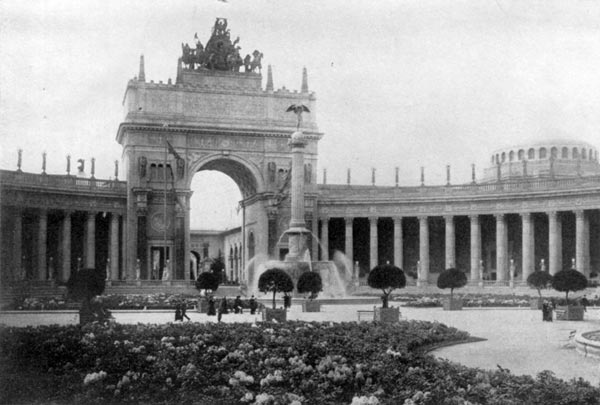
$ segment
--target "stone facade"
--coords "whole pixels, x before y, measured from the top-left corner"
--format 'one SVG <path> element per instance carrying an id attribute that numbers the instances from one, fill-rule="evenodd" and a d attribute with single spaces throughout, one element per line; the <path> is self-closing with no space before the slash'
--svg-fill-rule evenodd
<path id="1" fill-rule="evenodd" d="M 303 72 L 301 91 L 274 90 L 271 69 L 263 90 L 260 69 L 213 69 L 180 61 L 176 83 L 146 82 L 142 59 L 138 76 L 127 83 L 124 99 L 124 118 L 115 137 L 123 149 L 122 158 L 126 181 L 26 173 L 1 170 L 0 280 L 4 286 L 20 280 L 66 280 L 72 270 L 85 266 L 110 269 L 108 278 L 115 282 L 190 281 L 201 271 L 204 259 L 222 256 L 228 279 L 245 281 L 244 267 L 253 256 L 283 258 L 289 245 L 285 234 L 292 217 L 290 195 L 292 152 L 288 141 L 298 127 L 296 115 L 285 112 L 290 105 L 306 105 L 311 112 L 303 115 L 301 126 L 305 141 L 303 173 L 293 173 L 304 189 L 304 225 L 312 234 L 307 242 L 312 260 L 331 260 L 339 250 L 364 273 L 379 263 L 391 262 L 418 276 L 419 284 L 435 283 L 436 274 L 449 266 L 467 270 L 471 282 L 522 283 L 531 272 L 541 267 L 553 273 L 573 265 L 588 276 L 600 269 L 600 167 L 595 147 L 571 141 L 556 141 L 495 151 L 481 183 L 450 185 L 436 186 L 403 187 L 316 184 L 319 132 L 316 119 L 316 95 L 308 90 L 307 73 Z M 233 179 L 241 189 L 242 227 L 222 233 L 190 231 L 190 186 L 195 173 L 202 170 L 219 170 Z"/>

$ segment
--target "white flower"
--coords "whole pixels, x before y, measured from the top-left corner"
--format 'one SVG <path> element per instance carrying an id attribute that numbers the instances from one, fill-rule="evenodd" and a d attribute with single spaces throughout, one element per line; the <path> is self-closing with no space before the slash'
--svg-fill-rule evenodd
<path id="1" fill-rule="evenodd" d="M 96 373 L 97 372 L 87 374 L 84 379 L 84 385 L 88 385 L 95 382 L 100 381 L 106 378 L 107 374 L 105 371 L 101 371 Z"/>

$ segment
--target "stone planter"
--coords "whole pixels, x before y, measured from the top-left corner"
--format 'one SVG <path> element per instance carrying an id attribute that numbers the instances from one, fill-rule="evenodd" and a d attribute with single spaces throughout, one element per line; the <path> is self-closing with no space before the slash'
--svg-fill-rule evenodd
<path id="1" fill-rule="evenodd" d="M 556 306 L 555 312 L 556 320 L 581 321 L 583 320 L 584 316 L 584 306 L 567 305 L 569 306 Z"/>
<path id="2" fill-rule="evenodd" d="M 400 314 L 399 308 L 395 307 L 389 308 L 384 308 L 376 307 L 374 310 L 374 321 L 378 322 L 387 323 L 392 323 L 399 322 Z"/>
<path id="3" fill-rule="evenodd" d="M 453 311 L 462 310 L 463 306 L 463 304 L 462 299 L 457 299 L 455 298 L 451 299 L 449 298 L 443 301 L 443 309 L 446 311 Z"/>
<path id="4" fill-rule="evenodd" d="M 541 310 L 542 308 L 543 303 L 543 299 L 539 298 L 533 298 L 531 299 L 530 300 L 530 309 L 535 310 Z"/>
<path id="5" fill-rule="evenodd" d="M 199 298 L 197 302 L 197 312 L 206 314 L 208 311 L 208 301 L 204 298 Z"/>
<path id="6" fill-rule="evenodd" d="M 287 311 L 284 309 L 279 309 L 265 308 L 262 314 L 262 317 L 263 321 L 270 322 L 274 320 L 278 322 L 285 322 L 287 318 Z"/>
<path id="7" fill-rule="evenodd" d="M 303 302 L 302 306 L 303 312 L 320 312 L 320 302 L 312 300 L 307 301 Z"/>

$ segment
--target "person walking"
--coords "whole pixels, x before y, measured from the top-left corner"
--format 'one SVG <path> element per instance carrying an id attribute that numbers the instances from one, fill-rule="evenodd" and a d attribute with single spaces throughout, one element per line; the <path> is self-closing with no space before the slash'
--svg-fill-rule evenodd
<path id="1" fill-rule="evenodd" d="M 182 313 L 181 305 L 180 304 L 176 304 L 175 315 L 175 321 L 181 321 L 183 320 Z"/>
<path id="2" fill-rule="evenodd" d="M 182 303 L 180 307 L 181 319 L 182 322 L 185 317 L 188 321 L 192 320 L 187 316 L 186 312 L 187 310 L 186 306 L 187 307 L 185 303 Z"/>

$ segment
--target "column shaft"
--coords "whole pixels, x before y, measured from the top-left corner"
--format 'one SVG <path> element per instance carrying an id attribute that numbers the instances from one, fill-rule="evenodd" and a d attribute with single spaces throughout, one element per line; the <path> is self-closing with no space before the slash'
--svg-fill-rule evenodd
<path id="1" fill-rule="evenodd" d="M 325 261 L 329 260 L 329 218 L 322 218 L 321 223 L 321 244 L 322 248 L 321 255 L 321 260 Z"/>
<path id="2" fill-rule="evenodd" d="M 502 281 L 506 280 L 507 270 L 507 236 L 505 214 L 497 214 L 496 217 L 496 275 L 497 281 Z"/>
<path id="3" fill-rule="evenodd" d="M 445 269 L 456 267 L 455 244 L 455 231 L 454 216 L 445 216 Z"/>
<path id="4" fill-rule="evenodd" d="M 20 210 L 16 210 L 13 237 L 13 252 L 14 258 L 13 262 L 15 267 L 13 270 L 13 280 L 19 280 L 23 277 L 22 248 L 22 230 L 23 226 L 22 213 Z"/>
<path id="5" fill-rule="evenodd" d="M 471 281 L 479 280 L 479 276 L 481 256 L 481 236 L 479 216 L 477 215 L 471 215 L 470 218 L 470 277 Z"/>
<path id="6" fill-rule="evenodd" d="M 118 280 L 119 272 L 118 273 L 119 267 L 118 268 L 119 260 L 119 215 L 116 213 L 112 213 L 110 221 L 110 249 L 109 253 L 110 263 L 110 270 L 111 274 L 109 275 L 108 279 L 113 280 Z"/>
<path id="7" fill-rule="evenodd" d="M 534 256 L 534 232 L 531 213 L 521 213 L 522 221 L 522 260 L 523 280 L 526 280 L 529 275 L 535 271 Z"/>
<path id="8" fill-rule="evenodd" d="M 66 281 L 69 279 L 71 272 L 71 217 L 72 213 L 69 211 L 67 211 L 64 218 L 62 222 L 62 227 L 61 231 L 62 237 L 61 253 L 62 259 L 62 268 L 61 277 L 62 281 Z"/>
<path id="9" fill-rule="evenodd" d="M 191 215 L 190 206 L 190 196 L 186 196 L 185 200 L 186 204 L 184 218 L 184 269 L 184 278 L 186 281 L 190 280 L 191 243 L 190 228 L 190 213 Z M 241 257 L 242 263 L 242 269 L 245 265 L 245 257 L 246 253 Z"/>
<path id="10" fill-rule="evenodd" d="M 354 263 L 353 256 L 353 217 L 345 217 L 345 254 L 348 259 L 350 263 Z"/>
<path id="11" fill-rule="evenodd" d="M 400 268 L 403 268 L 403 239 L 402 220 L 401 216 L 393 218 L 394 224 L 394 265 Z"/>
<path id="12" fill-rule="evenodd" d="M 420 265 L 419 280 L 423 282 L 427 282 L 429 275 L 429 236 L 428 221 L 428 217 L 424 216 L 419 218 L 419 255 Z"/>
<path id="13" fill-rule="evenodd" d="M 379 260 L 378 257 L 378 228 L 377 226 L 378 222 L 378 218 L 374 217 L 369 218 L 370 230 L 370 268 L 371 270 L 378 265 Z"/>
<path id="14" fill-rule="evenodd" d="M 86 225 L 85 244 L 85 257 L 84 261 L 86 268 L 95 268 L 95 222 L 96 212 L 88 212 L 87 215 Z"/>
<path id="15" fill-rule="evenodd" d="M 562 270 L 562 228 L 558 212 L 554 211 L 548 212 L 549 230 L 549 271 L 551 275 L 553 275 Z"/>
<path id="16" fill-rule="evenodd" d="M 576 222 L 576 270 L 584 274 L 585 274 L 585 245 L 586 247 L 585 238 L 585 215 L 583 210 L 575 210 Z"/>
<path id="17" fill-rule="evenodd" d="M 38 274 L 38 280 L 47 280 L 47 214 L 47 210 L 40 210 L 39 215 L 38 240 L 38 256 L 37 260 Z"/>

